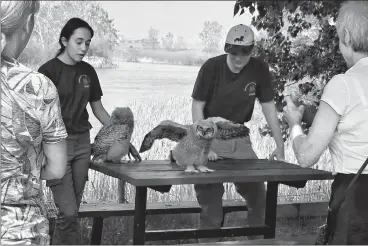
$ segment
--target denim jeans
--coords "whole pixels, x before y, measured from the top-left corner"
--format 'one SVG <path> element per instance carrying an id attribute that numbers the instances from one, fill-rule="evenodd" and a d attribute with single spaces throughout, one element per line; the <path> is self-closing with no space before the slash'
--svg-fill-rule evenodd
<path id="1" fill-rule="evenodd" d="M 88 172 L 90 165 L 91 152 L 90 141 L 90 132 L 78 134 L 70 134 L 67 138 L 67 154 L 68 156 L 67 171 L 62 179 L 50 180 L 45 183 L 49 186 L 52 191 L 55 204 L 59 210 L 58 218 L 56 219 L 54 232 L 51 241 L 51 243 L 55 245 L 59 244 L 66 245 L 77 244 L 78 213 L 86 181 L 88 180 Z"/>
<path id="2" fill-rule="evenodd" d="M 200 216 L 200 229 L 213 229 L 220 228 L 223 216 L 222 205 L 222 197 L 224 192 L 224 188 L 223 184 L 196 184 L 194 187 L 199 205 L 200 205 L 202 210 Z M 266 190 L 263 182 L 259 183 L 235 183 L 236 191 L 246 200 L 248 208 L 248 224 L 264 224 L 264 219 L 266 200 Z M 211 149 L 220 157 L 236 159 L 258 159 L 252 147 L 249 137 L 246 138 L 222 141 L 218 140 L 214 141 L 211 146 Z M 216 241 L 219 239 L 206 239 L 201 241 Z"/>

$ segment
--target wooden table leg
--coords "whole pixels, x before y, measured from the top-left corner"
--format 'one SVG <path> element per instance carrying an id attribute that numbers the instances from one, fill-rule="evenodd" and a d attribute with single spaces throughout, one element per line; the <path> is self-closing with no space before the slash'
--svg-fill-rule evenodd
<path id="1" fill-rule="evenodd" d="M 279 183 L 277 182 L 267 182 L 266 204 L 265 215 L 265 224 L 270 227 L 270 231 L 264 235 L 265 240 L 266 239 L 271 238 L 275 238 L 276 230 L 276 223 L 277 207 L 278 187 Z"/>
<path id="2" fill-rule="evenodd" d="M 133 237 L 133 244 L 136 245 L 143 245 L 145 242 L 145 231 L 146 213 L 147 191 L 147 187 L 136 187 L 135 202 L 134 226 Z"/>

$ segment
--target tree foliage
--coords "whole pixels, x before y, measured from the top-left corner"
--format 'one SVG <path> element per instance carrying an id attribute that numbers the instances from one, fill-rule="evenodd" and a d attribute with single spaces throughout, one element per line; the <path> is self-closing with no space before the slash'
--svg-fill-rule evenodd
<path id="1" fill-rule="evenodd" d="M 206 21 L 205 20 L 203 29 L 201 33 L 199 33 L 199 37 L 201 40 L 203 44 L 205 52 L 206 51 L 210 51 L 208 52 L 216 51 L 219 49 L 221 40 L 222 38 L 222 25 L 221 25 L 216 21 Z"/>
<path id="2" fill-rule="evenodd" d="M 158 29 L 156 29 L 152 27 L 150 27 L 148 31 L 148 37 L 149 38 L 145 39 L 145 46 L 146 46 L 152 49 L 155 49 L 159 47 L 159 33 Z"/>
<path id="3" fill-rule="evenodd" d="M 177 50 L 186 50 L 187 48 L 187 43 L 184 38 L 183 36 L 178 36 L 176 39 L 174 46 L 174 49 Z"/>
<path id="4" fill-rule="evenodd" d="M 162 38 L 162 42 L 163 48 L 168 49 L 166 50 L 170 50 L 169 51 L 174 49 L 174 37 L 173 33 L 169 32 L 165 35 L 166 36 Z"/>
<path id="5" fill-rule="evenodd" d="M 317 110 L 324 85 L 335 75 L 344 72 L 347 68 L 339 49 L 337 32 L 333 24 L 336 20 L 341 0 L 335 1 L 287 1 L 237 0 L 234 6 L 234 16 L 243 14 L 247 9 L 252 16 L 252 20 L 251 25 L 257 29 L 266 31 L 268 37 L 264 38 L 257 42 L 255 51 L 255 55 L 258 56 L 268 63 L 273 74 L 276 92 L 275 101 L 278 112 L 282 112 L 282 108 L 286 105 L 284 101 L 284 91 L 289 91 L 292 86 L 298 84 L 297 93 L 304 95 L 298 100 L 298 104 L 302 103 L 307 106 L 303 119 L 303 126 L 306 133 L 310 126 Z M 288 127 L 284 121 L 280 119 L 281 126 L 283 130 L 284 141 L 288 135 Z M 270 134 L 270 129 L 267 125 L 260 130 L 262 135 Z"/>
<path id="6" fill-rule="evenodd" d="M 110 19 L 107 12 L 96 2 L 90 1 L 42 1 L 40 7 L 39 11 L 35 18 L 36 18 L 34 29 L 29 43 L 26 49 L 22 54 L 21 60 L 23 59 L 27 63 L 32 56 L 33 60 L 32 63 L 41 63 L 54 56 L 60 47 L 58 43 L 59 36 L 62 28 L 70 18 L 78 17 L 88 22 L 93 29 L 95 34 L 92 40 L 88 55 L 93 54 L 108 58 L 119 44 L 118 32 L 113 25 L 113 19 Z M 43 57 L 38 54 L 44 54 Z M 36 58 L 40 60 L 35 61 Z"/>

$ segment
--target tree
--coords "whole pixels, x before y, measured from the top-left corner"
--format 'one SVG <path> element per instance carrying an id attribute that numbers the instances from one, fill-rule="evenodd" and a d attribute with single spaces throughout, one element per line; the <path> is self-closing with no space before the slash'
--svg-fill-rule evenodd
<path id="1" fill-rule="evenodd" d="M 36 19 L 34 29 L 29 43 L 26 50 L 22 54 L 23 59 L 28 56 L 35 57 L 32 59 L 40 59 L 35 63 L 41 63 L 55 55 L 60 46 L 58 45 L 59 34 L 62 28 L 71 17 L 78 17 L 88 22 L 94 30 L 95 35 L 92 40 L 90 50 L 90 52 L 99 51 L 101 56 L 108 57 L 119 44 L 118 33 L 113 24 L 113 19 L 110 19 L 107 12 L 96 2 L 90 1 L 84 1 L 82 5 L 79 1 L 42 1 L 40 7 L 39 11 L 35 18 Z M 45 54 L 43 57 L 38 54 Z"/>
<path id="2" fill-rule="evenodd" d="M 347 68 L 342 56 L 339 51 L 338 38 L 334 24 L 336 20 L 341 0 L 335 1 L 287 1 L 237 0 L 234 6 L 234 16 L 239 13 L 239 15 L 243 14 L 246 9 L 253 15 L 251 24 L 258 30 L 265 30 L 268 34 L 268 38 L 261 39 L 256 45 L 255 55 L 260 57 L 269 64 L 270 68 L 273 72 L 274 81 L 274 85 L 276 92 L 275 100 L 278 111 L 282 113 L 282 109 L 285 105 L 283 93 L 286 90 L 290 91 L 290 87 L 298 85 L 298 93 L 302 95 L 296 103 L 306 105 L 306 109 L 303 119 L 303 129 L 307 132 L 313 120 L 319 104 L 323 88 L 330 79 L 335 75 L 346 71 Z M 284 121 L 280 119 L 280 123 L 283 130 L 284 141 L 288 135 L 289 131 L 288 127 Z M 259 130 L 262 135 L 270 134 L 270 130 L 267 125 Z"/>
<path id="3" fill-rule="evenodd" d="M 170 32 L 169 31 L 163 39 L 162 37 L 162 44 L 165 49 L 169 50 L 173 50 L 174 46 L 174 35 Z"/>
<path id="4" fill-rule="evenodd" d="M 174 46 L 175 49 L 178 50 L 183 50 L 187 49 L 187 45 L 186 41 L 185 41 L 183 36 L 178 36 L 176 39 Z"/>
<path id="5" fill-rule="evenodd" d="M 149 38 L 145 39 L 145 45 L 153 49 L 156 49 L 159 45 L 159 31 L 156 29 L 152 27 L 150 27 L 148 31 L 148 37 Z"/>
<path id="6" fill-rule="evenodd" d="M 209 52 L 216 51 L 219 49 L 221 38 L 222 40 L 222 25 L 221 25 L 216 21 L 206 21 L 205 20 L 203 29 L 201 33 L 199 33 L 199 37 L 201 40 L 204 46 L 204 50 Z"/>

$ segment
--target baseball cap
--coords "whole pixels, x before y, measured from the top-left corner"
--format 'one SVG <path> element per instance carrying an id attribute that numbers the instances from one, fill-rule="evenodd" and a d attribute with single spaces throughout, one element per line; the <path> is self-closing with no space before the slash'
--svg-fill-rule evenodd
<path id="1" fill-rule="evenodd" d="M 233 26 L 229 31 L 227 35 L 224 50 L 227 53 L 234 53 L 241 52 L 246 53 L 246 54 L 251 52 L 254 46 L 254 33 L 252 29 L 248 26 L 243 24 L 238 24 L 240 25 Z"/>

